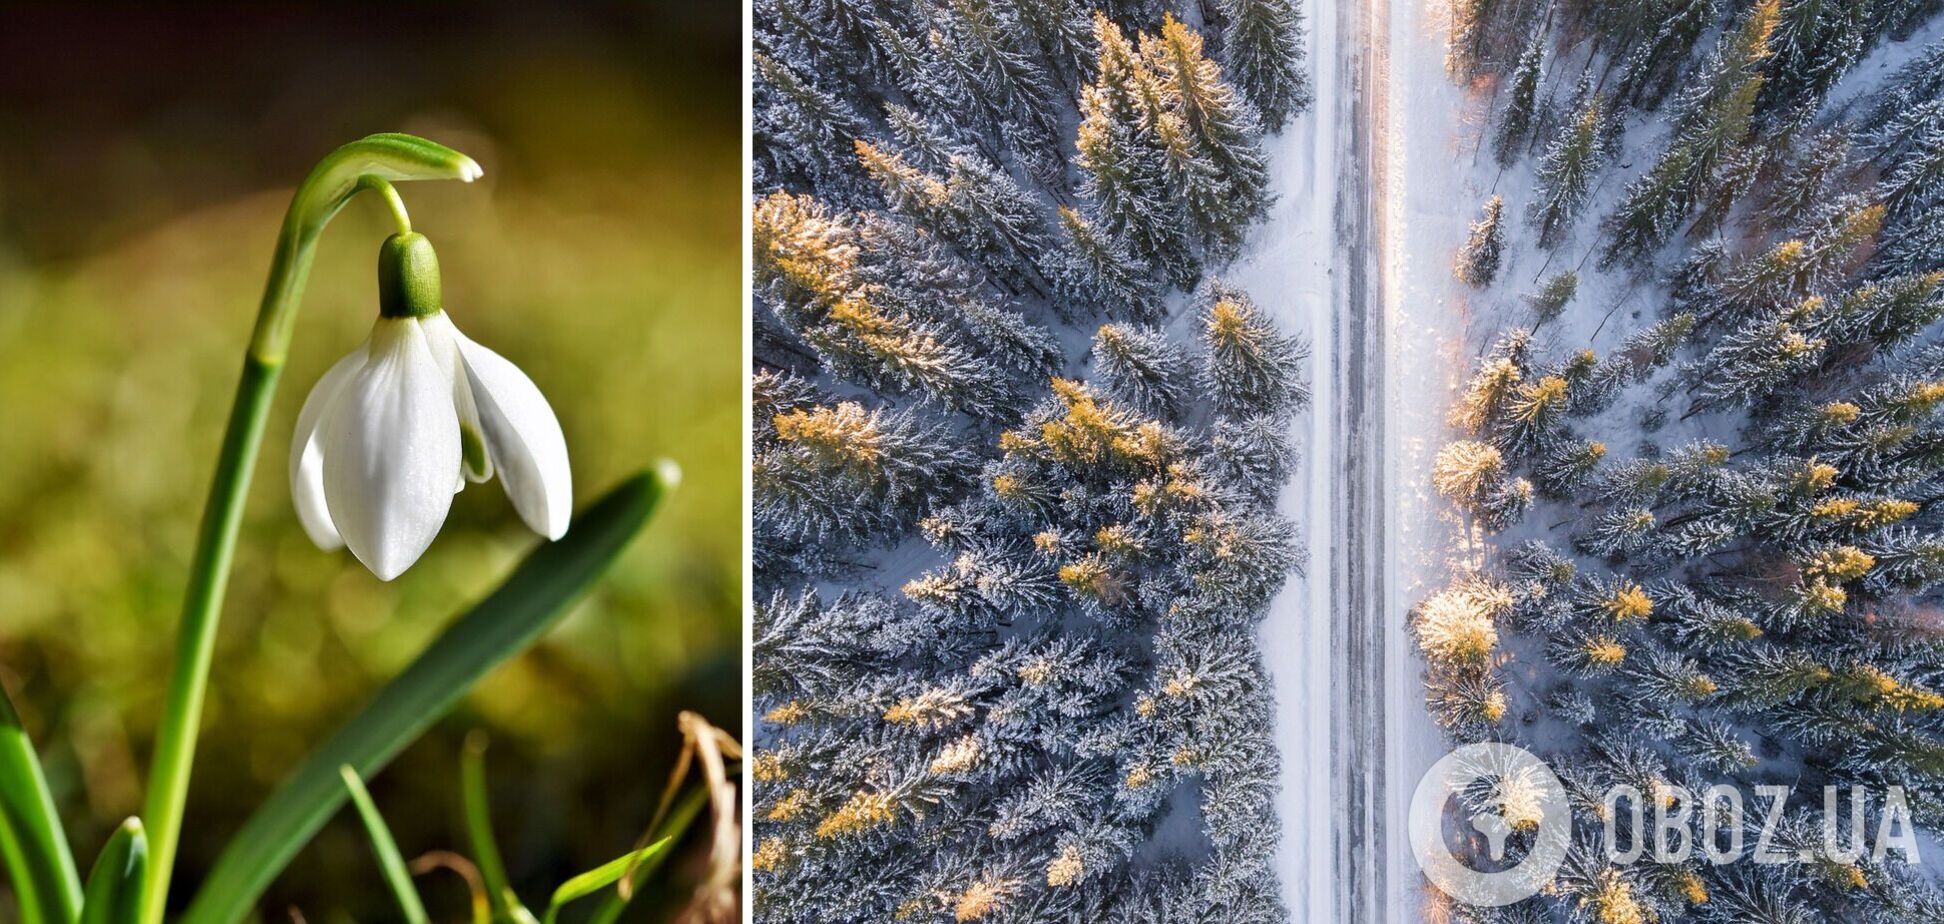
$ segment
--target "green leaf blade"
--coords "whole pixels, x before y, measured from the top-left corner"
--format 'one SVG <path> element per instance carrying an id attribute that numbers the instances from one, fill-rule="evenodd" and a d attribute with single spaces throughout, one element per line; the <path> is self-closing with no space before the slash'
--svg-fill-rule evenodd
<path id="1" fill-rule="evenodd" d="M 81 924 L 127 924 L 138 919 L 143 898 L 143 883 L 147 870 L 148 852 L 146 832 L 139 818 L 129 818 L 116 830 L 99 854 L 86 882 L 79 920 Z"/>
<path id="2" fill-rule="evenodd" d="M 571 878 L 557 887 L 551 899 L 544 921 L 549 924 L 556 920 L 560 908 L 574 901 L 591 895 L 617 882 L 638 865 L 666 850 L 672 841 L 672 837 L 664 837 L 646 847 L 631 852 Z"/>
<path id="3" fill-rule="evenodd" d="M 665 851 L 645 859 L 630 875 L 630 887 L 624 895 L 621 889 L 610 892 L 589 920 L 589 924 L 612 924 L 618 919 L 629 903 L 653 878 L 670 853 Z M 692 790 L 678 802 L 659 828 L 660 839 L 671 843 L 682 838 L 701 811 L 709 803 L 709 792 L 706 786 Z"/>
<path id="4" fill-rule="evenodd" d="M 387 824 L 377 809 L 357 772 L 349 765 L 340 766 L 340 774 L 344 785 L 364 825 L 383 876 L 399 904 L 408 924 L 428 924 L 429 918 L 412 882 L 411 876 Z"/>
<path id="5" fill-rule="evenodd" d="M 511 906 L 517 904 L 491 824 L 490 809 L 484 766 L 486 739 L 483 732 L 476 731 L 468 735 L 461 759 L 461 789 L 467 835 L 473 851 L 473 859 L 480 871 L 494 918 L 503 919 L 509 917 Z"/>
<path id="6" fill-rule="evenodd" d="M 679 476 L 671 464 L 624 481 L 577 517 L 561 541 L 540 545 L 500 587 L 453 624 L 402 673 L 385 686 L 364 709 L 298 767 L 225 847 L 183 919 L 184 924 L 233 924 L 243 919 L 266 888 L 347 798 L 337 768 L 347 764 L 361 775 L 372 775 L 451 707 L 488 671 L 532 645 L 601 576 L 647 521 Z"/>
<path id="7" fill-rule="evenodd" d="M 0 688 L 0 862 L 4 862 L 22 905 L 24 920 L 69 924 L 77 919 L 82 899 L 82 885 L 37 754 L 5 691 Z"/>

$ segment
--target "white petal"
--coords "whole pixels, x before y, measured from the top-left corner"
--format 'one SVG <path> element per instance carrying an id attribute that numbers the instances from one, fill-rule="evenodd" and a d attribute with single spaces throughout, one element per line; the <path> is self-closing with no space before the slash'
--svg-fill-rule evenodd
<path id="1" fill-rule="evenodd" d="M 462 478 L 454 489 L 455 493 L 463 489 L 467 480 L 478 483 L 488 481 L 493 475 L 492 462 L 484 444 L 483 429 L 467 377 L 464 373 L 457 340 L 463 337 L 442 311 L 419 320 L 432 353 L 453 382 L 453 400 L 460 427 L 462 456 Z"/>
<path id="2" fill-rule="evenodd" d="M 324 413 L 345 384 L 365 364 L 369 346 L 369 340 L 334 364 L 316 383 L 300 410 L 293 433 L 289 473 L 291 495 L 299 520 L 310 539 L 322 550 L 331 551 L 342 547 L 344 543 L 332 522 L 326 506 L 323 478 L 323 454 L 316 438 L 318 425 Z"/>
<path id="3" fill-rule="evenodd" d="M 450 510 L 452 481 L 460 464 L 459 429 L 452 402 L 450 382 L 432 353 L 418 321 L 411 319 L 380 319 L 373 331 L 368 361 L 343 388 L 320 424 L 325 492 L 331 518 L 352 553 L 382 580 L 391 580 L 416 561 L 433 540 Z"/>
<path id="4" fill-rule="evenodd" d="M 567 449 L 558 419 L 536 385 L 511 362 L 466 337 L 455 328 L 452 333 L 459 347 L 484 430 L 486 448 L 516 510 L 530 528 L 554 541 L 567 531 L 573 500 Z"/>

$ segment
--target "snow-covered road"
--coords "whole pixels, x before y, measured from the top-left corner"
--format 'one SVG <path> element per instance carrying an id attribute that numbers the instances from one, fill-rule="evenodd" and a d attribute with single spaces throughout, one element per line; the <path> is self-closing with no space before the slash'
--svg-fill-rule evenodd
<path id="1" fill-rule="evenodd" d="M 1422 883 L 1404 836 L 1406 807 L 1420 775 L 1443 751 L 1442 739 L 1422 708 L 1421 667 L 1404 627 L 1410 603 L 1445 576 L 1451 549 L 1462 543 L 1427 486 L 1430 461 L 1444 433 L 1443 411 L 1462 374 L 1467 310 L 1465 294 L 1446 267 L 1482 192 L 1472 158 L 1464 95 L 1444 77 L 1441 10 L 1421 0 L 1318 0 L 1308 11 L 1317 105 L 1268 144 L 1278 203 L 1249 255 L 1229 276 L 1313 344 L 1314 405 L 1299 435 L 1306 457 L 1281 506 L 1304 527 L 1311 557 L 1306 573 L 1279 595 L 1261 631 L 1268 668 L 1278 691 L 1277 738 L 1283 761 L 1281 876 L 1293 921 L 1419 921 Z"/>

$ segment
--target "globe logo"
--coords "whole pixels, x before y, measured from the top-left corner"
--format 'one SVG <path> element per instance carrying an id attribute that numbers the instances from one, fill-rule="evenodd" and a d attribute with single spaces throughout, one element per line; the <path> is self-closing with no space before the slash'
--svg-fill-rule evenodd
<path id="1" fill-rule="evenodd" d="M 1572 826 L 1564 788 L 1548 765 L 1526 750 L 1506 743 L 1481 743 L 1458 748 L 1435 763 L 1422 778 L 1413 795 L 1408 818 L 1410 845 L 1421 869 L 1435 886 L 1456 901 L 1475 906 L 1496 907 L 1513 904 L 1538 893 L 1554 876 L 1565 858 Z M 1509 867 L 1487 871 L 1473 868 L 1454 854 L 1447 840 L 1448 825 L 1481 848 L 1480 865 L 1497 866 L 1507 861 L 1513 845 L 1524 845 L 1524 855 Z"/>

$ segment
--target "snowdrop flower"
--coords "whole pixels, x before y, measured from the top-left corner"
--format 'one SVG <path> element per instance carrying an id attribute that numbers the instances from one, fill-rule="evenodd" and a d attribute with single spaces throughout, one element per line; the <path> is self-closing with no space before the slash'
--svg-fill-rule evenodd
<path id="1" fill-rule="evenodd" d="M 291 491 L 300 521 L 314 543 L 327 551 L 345 546 L 381 580 L 390 580 L 411 566 L 430 544 L 448 515 L 453 495 L 469 481 L 482 482 L 497 474 L 516 511 L 530 528 L 553 541 L 566 532 L 573 494 L 564 437 L 555 414 L 532 380 L 509 361 L 463 335 L 443 312 L 436 254 L 424 235 L 403 232 L 387 239 L 380 254 L 380 316 L 366 342 L 327 371 L 308 396 L 296 423 L 290 465 Z"/>

